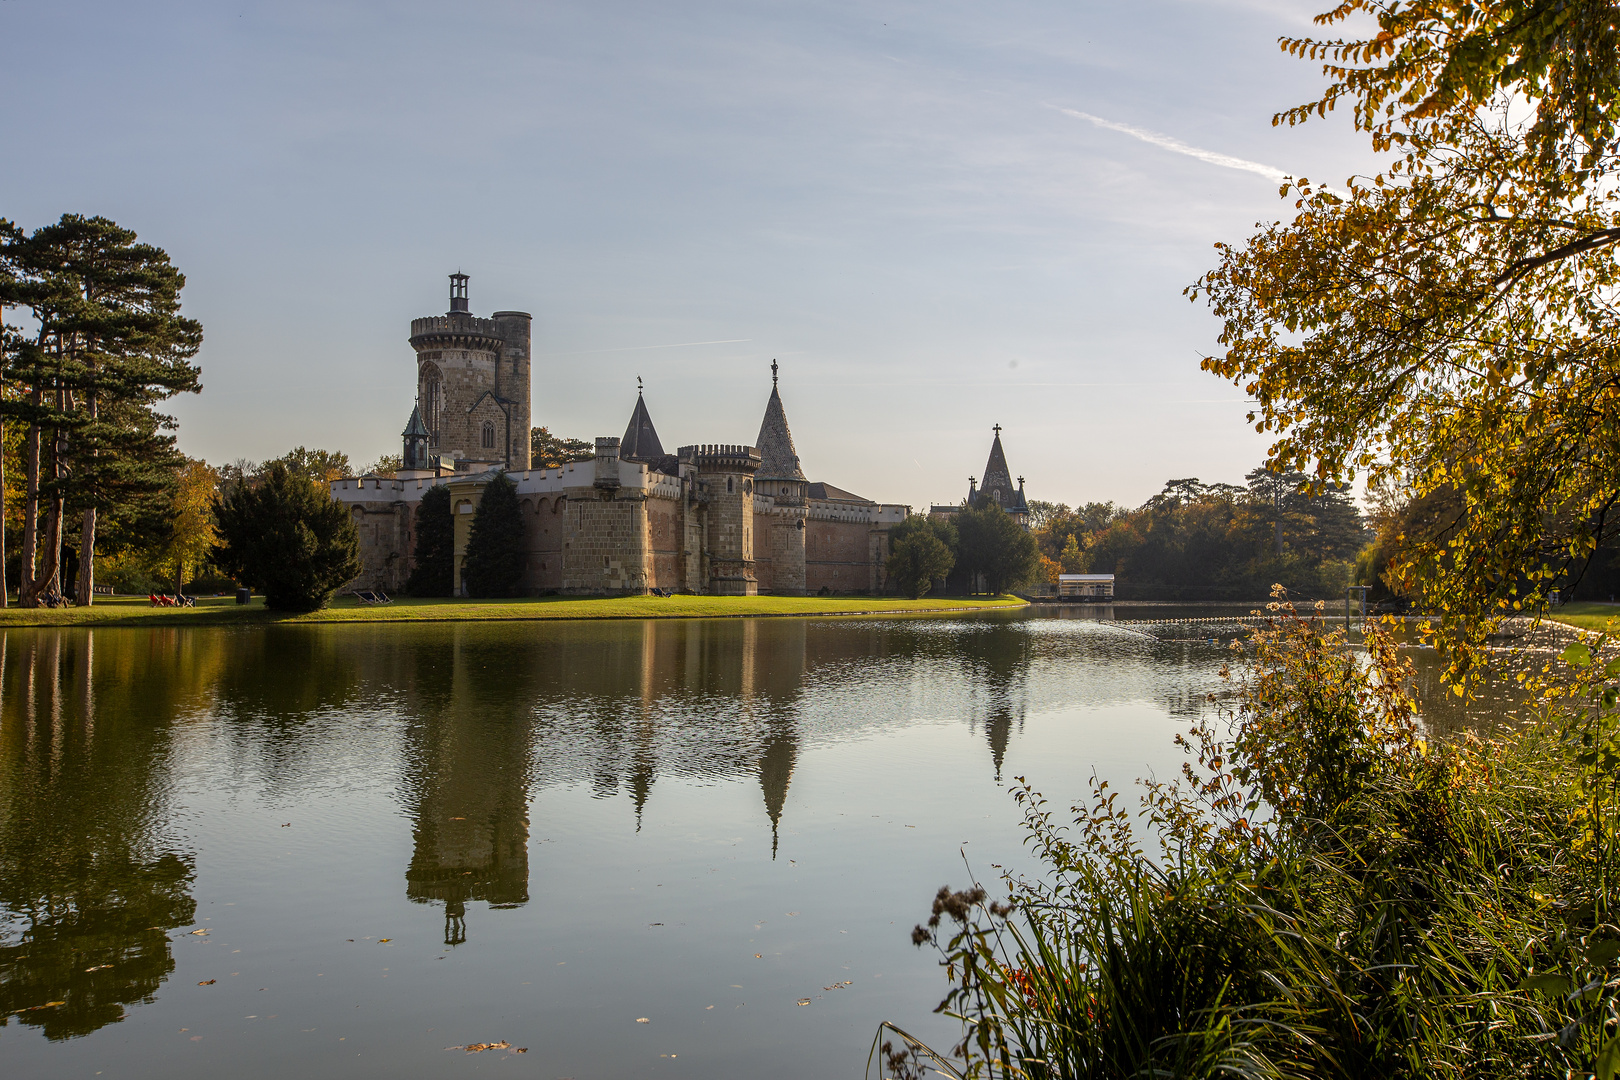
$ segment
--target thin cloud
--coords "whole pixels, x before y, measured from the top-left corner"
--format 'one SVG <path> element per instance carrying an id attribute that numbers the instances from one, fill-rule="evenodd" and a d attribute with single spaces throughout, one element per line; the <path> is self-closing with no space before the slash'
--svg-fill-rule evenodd
<path id="1" fill-rule="evenodd" d="M 722 339 L 718 340 L 615 348 L 553 354 L 554 356 L 589 355 L 630 351 L 639 351 L 674 348 L 720 344 L 749 342 L 753 339 Z"/>
<path id="2" fill-rule="evenodd" d="M 1188 145 L 1173 137 L 1141 128 L 1108 120 L 1082 111 L 1056 106 L 1051 106 L 1066 115 L 1087 121 L 1098 127 L 1123 133 L 1150 144 L 1215 165 L 1254 173 L 1279 183 L 1288 178 L 1289 173 L 1268 165 Z"/>

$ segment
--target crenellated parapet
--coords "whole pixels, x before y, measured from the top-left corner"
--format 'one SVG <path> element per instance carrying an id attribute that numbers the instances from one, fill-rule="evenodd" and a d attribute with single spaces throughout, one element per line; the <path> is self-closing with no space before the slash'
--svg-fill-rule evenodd
<path id="1" fill-rule="evenodd" d="M 476 349 L 482 351 L 499 352 L 504 340 L 499 324 L 493 319 L 478 318 L 469 315 L 456 314 L 452 315 L 417 318 L 412 320 L 410 343 L 418 351 L 436 349 Z"/>
<path id="2" fill-rule="evenodd" d="M 752 446 L 725 444 L 699 444 L 679 448 L 677 456 L 680 463 L 693 465 L 701 472 L 738 472 L 755 473 L 760 466 L 761 458 L 759 451 Z"/>

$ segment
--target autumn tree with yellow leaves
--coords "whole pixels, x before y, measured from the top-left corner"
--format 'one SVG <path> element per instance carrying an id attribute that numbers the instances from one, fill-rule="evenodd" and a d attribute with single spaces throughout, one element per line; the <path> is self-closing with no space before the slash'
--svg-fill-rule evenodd
<path id="1" fill-rule="evenodd" d="M 1294 217 L 1263 226 L 1244 245 L 1217 245 L 1221 261 L 1188 290 L 1222 318 L 1221 351 L 1202 364 L 1252 396 L 1255 429 L 1275 434 L 1270 467 L 1302 470 L 1323 483 L 1362 477 L 1454 511 L 1428 519 L 1419 535 L 1402 535 L 1386 576 L 1425 600 L 1462 670 L 1497 618 L 1536 606 L 1549 592 L 1578 578 L 1597 549 L 1620 530 L 1620 263 L 1620 199 L 1615 189 L 1620 92 L 1620 4 L 1590 0 L 1485 2 L 1348 0 L 1315 20 L 1327 31 L 1372 22 L 1374 32 L 1331 38 L 1282 39 L 1286 51 L 1322 62 L 1331 84 L 1320 98 L 1277 115 L 1274 124 L 1325 118 L 1341 102 L 1387 160 L 1383 170 L 1333 187 L 1301 178 L 1283 184 Z"/>

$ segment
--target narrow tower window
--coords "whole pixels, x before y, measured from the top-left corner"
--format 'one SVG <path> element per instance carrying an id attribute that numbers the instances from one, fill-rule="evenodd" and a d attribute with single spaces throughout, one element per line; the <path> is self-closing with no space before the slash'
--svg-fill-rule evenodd
<path id="1" fill-rule="evenodd" d="M 481 435 L 481 444 L 483 448 L 492 449 L 495 447 L 495 427 L 492 421 L 487 420 L 483 422 Z"/>

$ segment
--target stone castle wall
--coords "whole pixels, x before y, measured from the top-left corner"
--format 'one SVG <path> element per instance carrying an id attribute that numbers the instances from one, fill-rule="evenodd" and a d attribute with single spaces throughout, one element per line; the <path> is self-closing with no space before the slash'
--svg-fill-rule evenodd
<path id="1" fill-rule="evenodd" d="M 576 488 L 567 492 L 568 536 L 564 543 L 561 592 L 575 594 L 643 594 L 650 588 L 648 536 L 645 494 L 635 490 L 612 492 L 591 488 Z"/>

